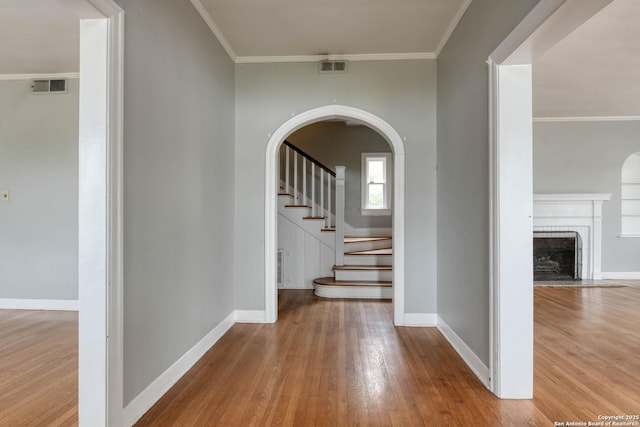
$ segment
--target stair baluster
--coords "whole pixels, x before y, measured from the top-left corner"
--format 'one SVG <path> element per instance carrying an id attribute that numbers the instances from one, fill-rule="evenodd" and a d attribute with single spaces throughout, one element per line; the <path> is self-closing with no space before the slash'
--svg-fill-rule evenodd
<path id="1" fill-rule="evenodd" d="M 310 174 L 311 180 L 311 217 L 315 217 L 315 163 L 312 162 L 311 165 L 311 176 Z"/>
<path id="2" fill-rule="evenodd" d="M 290 149 L 287 145 L 285 148 L 285 184 L 284 193 L 290 193 L 290 178 L 289 180 L 290 174 Z"/>
<path id="3" fill-rule="evenodd" d="M 331 216 L 331 175 L 327 173 L 327 206 L 328 204 L 327 211 L 325 227 L 330 228 L 331 228 L 332 223 Z"/>
<path id="4" fill-rule="evenodd" d="M 302 205 L 308 205 L 307 196 L 307 160 L 304 156 L 302 160 L 303 161 L 302 184 L 303 188 L 302 197 Z"/>
<path id="5" fill-rule="evenodd" d="M 324 203 L 324 170 L 320 168 L 320 211 L 318 215 L 319 216 L 325 216 Z M 323 223 L 324 225 L 324 220 Z"/>
<path id="6" fill-rule="evenodd" d="M 294 179 L 294 188 L 293 190 L 294 200 L 293 204 L 297 205 L 298 204 L 299 204 L 297 200 L 298 200 L 298 153 L 294 151 L 293 165 L 294 173 L 293 171 Z"/>

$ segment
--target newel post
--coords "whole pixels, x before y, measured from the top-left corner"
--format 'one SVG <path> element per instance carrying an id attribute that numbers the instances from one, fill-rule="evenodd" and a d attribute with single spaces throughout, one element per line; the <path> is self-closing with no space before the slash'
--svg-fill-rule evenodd
<path id="1" fill-rule="evenodd" d="M 335 191 L 335 217 L 336 221 L 335 228 L 335 265 L 340 266 L 344 265 L 344 228 L 345 206 L 345 166 L 336 166 Z"/>

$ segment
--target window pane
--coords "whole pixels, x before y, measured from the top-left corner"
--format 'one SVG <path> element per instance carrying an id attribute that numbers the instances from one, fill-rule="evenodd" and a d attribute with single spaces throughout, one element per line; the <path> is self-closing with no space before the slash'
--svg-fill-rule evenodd
<path id="1" fill-rule="evenodd" d="M 368 184 L 369 191 L 368 194 L 368 208 L 384 208 L 384 184 Z"/>
<path id="2" fill-rule="evenodd" d="M 380 183 L 384 182 L 384 160 L 368 160 L 368 173 L 367 182 L 371 182 Z"/>

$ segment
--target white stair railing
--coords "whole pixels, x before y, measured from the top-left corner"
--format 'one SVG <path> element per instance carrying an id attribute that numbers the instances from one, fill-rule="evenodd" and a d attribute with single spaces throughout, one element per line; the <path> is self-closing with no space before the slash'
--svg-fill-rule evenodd
<path id="1" fill-rule="evenodd" d="M 335 266 L 344 266 L 344 227 L 345 205 L 345 166 L 336 166 L 335 193 L 336 200 L 335 203 L 335 217 L 336 221 L 335 230 Z"/>
<path id="2" fill-rule="evenodd" d="M 333 221 L 334 214 L 332 209 L 339 206 L 334 200 L 337 195 L 336 187 L 337 183 L 336 173 L 297 147 L 285 140 L 282 147 L 284 158 L 281 165 L 283 172 L 281 176 L 284 181 L 284 192 L 293 195 L 292 205 L 301 206 L 310 206 L 310 217 L 324 217 L 323 227 L 331 229 L 337 225 L 337 221 Z"/>

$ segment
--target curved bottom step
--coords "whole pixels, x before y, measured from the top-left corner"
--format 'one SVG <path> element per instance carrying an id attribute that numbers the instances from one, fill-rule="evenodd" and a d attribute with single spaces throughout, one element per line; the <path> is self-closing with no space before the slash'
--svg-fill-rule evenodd
<path id="1" fill-rule="evenodd" d="M 392 282 L 371 282 L 337 281 L 332 277 L 325 277 L 313 280 L 315 295 L 323 298 L 368 299 L 392 299 L 393 293 Z"/>

